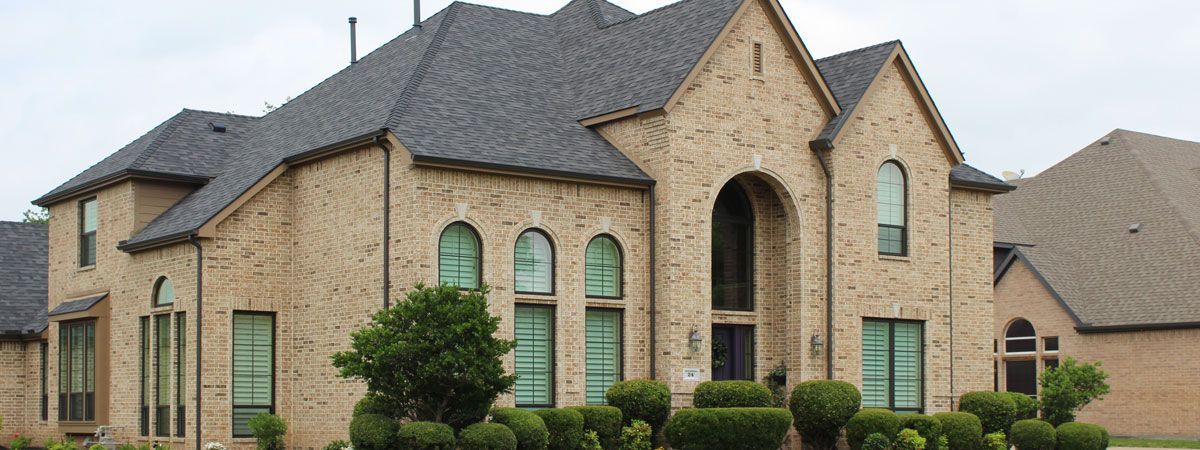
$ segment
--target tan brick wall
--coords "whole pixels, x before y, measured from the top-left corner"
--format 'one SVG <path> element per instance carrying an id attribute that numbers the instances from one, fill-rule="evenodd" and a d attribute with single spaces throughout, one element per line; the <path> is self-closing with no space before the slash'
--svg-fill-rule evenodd
<path id="1" fill-rule="evenodd" d="M 1043 360 L 1041 337 L 1058 336 L 1060 348 L 1059 357 L 1072 357 L 1084 362 L 1100 361 L 1104 370 L 1109 373 L 1110 394 L 1102 400 L 1087 406 L 1079 413 L 1078 421 L 1102 424 L 1116 436 L 1164 436 L 1200 438 L 1200 391 L 1194 385 L 1200 370 L 1200 329 L 1090 334 L 1080 334 L 1075 331 L 1075 323 L 1023 261 L 1016 261 L 995 287 L 996 311 L 993 329 L 997 339 L 1002 339 L 1008 324 L 1021 317 L 1031 322 L 1039 338 L 1039 361 Z M 1000 365 L 1000 389 L 1005 389 L 1004 368 Z"/>
<path id="2" fill-rule="evenodd" d="M 0 417 L 4 418 L 3 426 L 6 432 L 0 435 L 6 440 L 13 433 L 22 433 L 30 427 L 30 422 L 37 416 L 28 412 L 31 400 L 36 406 L 36 399 L 29 399 L 29 395 L 36 395 L 38 377 L 28 377 L 27 370 L 28 363 L 27 358 L 26 343 L 16 342 L 0 341 L 0 380 L 4 380 L 0 385 Z"/>

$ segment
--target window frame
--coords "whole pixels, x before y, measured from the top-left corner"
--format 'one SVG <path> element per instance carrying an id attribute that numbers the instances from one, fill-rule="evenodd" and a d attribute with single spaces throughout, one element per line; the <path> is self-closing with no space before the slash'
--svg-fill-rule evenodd
<path id="1" fill-rule="evenodd" d="M 153 403 L 154 411 L 154 437 L 171 437 L 171 368 L 173 348 L 172 335 L 173 322 L 171 314 L 159 314 L 152 316 L 153 330 L 152 336 L 154 381 L 154 399 Z M 163 381 L 166 381 L 165 392 L 165 399 Z"/>
<path id="2" fill-rule="evenodd" d="M 515 303 L 514 308 L 514 340 L 518 340 L 516 334 L 516 309 L 520 308 L 543 309 L 549 311 L 548 332 L 548 338 L 550 346 L 549 356 L 550 360 L 548 364 L 549 369 L 548 384 L 549 402 L 545 404 L 525 404 L 519 403 L 515 384 L 513 390 L 514 406 L 518 408 L 533 409 L 554 408 L 557 403 L 557 367 L 558 363 L 557 352 L 557 309 L 554 305 L 530 303 Z M 517 375 L 516 356 L 516 347 L 513 351 L 514 359 L 513 373 Z"/>
<path id="3" fill-rule="evenodd" d="M 174 305 L 175 297 L 173 283 L 167 276 L 160 276 L 154 281 L 151 299 L 151 308 L 157 308 L 170 307 Z M 168 303 L 159 303 L 159 296 L 162 291 L 163 284 L 169 284 L 171 291 L 171 301 Z"/>
<path id="4" fill-rule="evenodd" d="M 744 244 L 747 250 L 744 263 L 748 274 L 746 291 L 745 295 L 748 304 L 746 308 L 730 307 L 718 308 L 716 304 L 716 296 L 710 293 L 710 311 L 727 311 L 752 312 L 756 310 L 756 285 L 755 281 L 756 273 L 755 243 L 756 239 L 756 220 L 754 206 L 749 194 L 743 186 L 735 180 L 730 180 L 722 187 L 714 201 L 711 219 L 715 225 L 717 218 L 721 217 L 729 223 L 747 226 L 747 233 Z M 717 213 L 717 206 L 720 202 L 722 193 L 731 186 L 740 200 L 744 203 L 748 218 L 743 218 L 733 215 Z M 715 277 L 712 277 L 712 262 L 710 262 L 710 290 L 715 288 Z M 713 247 L 710 243 L 710 257 L 714 262 L 713 253 Z"/>
<path id="5" fill-rule="evenodd" d="M 262 311 L 234 310 L 231 315 L 230 356 L 231 370 L 230 387 L 230 430 L 232 438 L 242 438 L 253 437 L 253 434 L 238 434 L 234 418 L 238 408 L 265 408 L 261 405 L 240 405 L 233 403 L 233 395 L 235 379 L 232 372 L 236 359 L 233 349 L 234 334 L 232 330 L 234 317 L 241 315 L 254 316 L 267 316 L 271 318 L 271 396 L 270 405 L 265 407 L 270 414 L 275 414 L 277 402 L 278 342 L 278 318 L 276 312 Z"/>
<path id="6" fill-rule="evenodd" d="M 926 334 L 925 321 L 905 319 L 889 319 L 870 317 L 864 317 L 862 323 L 873 322 L 888 324 L 888 389 L 887 393 L 888 401 L 888 406 L 868 406 L 864 404 L 863 408 L 879 408 L 886 409 L 899 413 L 913 413 L 922 414 L 926 409 L 926 396 L 927 364 L 926 360 L 927 352 L 925 340 Z M 920 368 L 918 381 L 918 398 L 919 406 L 915 408 L 896 408 L 896 384 L 895 367 L 896 359 L 895 324 L 914 324 L 918 326 L 918 347 Z M 860 348 L 860 361 L 865 357 L 865 349 Z M 864 392 L 866 380 L 861 380 L 864 386 Z"/>
<path id="7" fill-rule="evenodd" d="M 44 422 L 48 421 L 48 361 L 49 345 L 47 341 L 39 342 L 40 364 L 40 420 Z"/>
<path id="8" fill-rule="evenodd" d="M 151 316 L 141 316 L 139 320 L 139 404 L 138 408 L 139 426 L 139 436 L 146 437 L 150 436 L 150 411 L 149 394 L 151 383 L 149 376 L 149 371 L 151 348 Z"/>
<path id="9" fill-rule="evenodd" d="M 175 437 L 186 437 L 186 336 L 186 313 L 177 311 L 174 315 L 175 339 L 175 389 L 176 393 L 175 398 L 175 420 L 176 426 Z"/>
<path id="10" fill-rule="evenodd" d="M 589 402 L 587 398 L 588 382 L 587 358 L 588 354 L 587 348 L 588 344 L 587 335 L 587 312 L 595 312 L 616 313 L 618 338 L 617 341 L 617 373 L 616 382 L 620 382 L 625 380 L 625 358 L 626 354 L 625 349 L 626 337 L 625 328 L 625 310 L 621 308 L 585 307 L 584 334 L 585 347 L 584 358 L 584 389 L 585 405 L 592 406 L 607 406 L 607 401 L 595 404 Z"/>
<path id="11" fill-rule="evenodd" d="M 540 228 L 527 228 L 520 233 L 514 242 L 513 261 L 513 290 L 515 294 L 522 295 L 529 295 L 552 296 L 556 295 L 556 262 L 557 254 L 556 247 L 553 240 L 547 232 Z M 516 253 L 517 246 L 521 238 L 530 233 L 541 235 L 545 240 L 549 248 L 549 290 L 545 292 L 537 291 L 525 291 L 517 289 L 518 281 L 518 263 Z M 535 258 L 531 263 L 535 268 L 538 262 Z"/>
<path id="12" fill-rule="evenodd" d="M 79 267 L 82 268 L 95 266 L 97 262 L 98 245 L 97 232 L 99 225 L 98 200 L 93 196 L 77 201 L 78 217 L 78 234 L 79 248 L 78 259 Z M 95 229 L 89 231 L 85 231 L 86 221 L 86 205 L 90 203 L 95 204 Z M 85 252 L 89 243 L 91 252 L 91 260 L 85 262 Z M 86 240 L 90 237 L 90 241 Z"/>
<path id="13" fill-rule="evenodd" d="M 905 257 L 909 256 L 909 241 L 908 234 L 909 216 L 908 212 L 909 206 L 908 198 L 909 190 L 909 177 L 904 165 L 898 160 L 893 158 L 882 162 L 876 172 L 876 213 L 877 231 L 876 242 L 878 254 L 884 256 Z M 881 204 L 879 185 L 879 180 L 882 170 L 889 165 L 894 165 L 901 176 L 901 205 L 902 225 L 886 224 L 880 223 L 878 215 Z M 885 228 L 900 231 L 900 252 L 895 252 L 884 251 L 879 242 L 881 231 Z"/>
<path id="14" fill-rule="evenodd" d="M 96 349 L 96 329 L 98 321 L 95 317 L 67 322 L 60 322 L 59 327 L 59 365 L 58 369 L 59 375 L 59 423 L 81 424 L 94 423 L 96 419 L 96 379 L 95 375 L 97 358 Z M 80 391 L 75 391 L 70 386 L 75 370 L 71 352 L 74 339 L 70 336 L 76 327 L 83 327 L 82 386 Z M 79 419 L 73 419 L 71 414 L 74 410 L 71 406 L 71 396 L 77 394 L 82 396 L 82 411 Z M 88 348 L 88 335 L 90 325 L 92 348 Z M 91 371 L 88 371 L 88 360 L 89 352 L 92 358 Z M 89 418 L 89 393 L 91 397 L 91 415 Z M 88 390 L 89 374 L 91 378 L 91 391 Z"/>
<path id="15" fill-rule="evenodd" d="M 1006 359 L 1019 359 L 1019 357 L 1034 357 L 1038 354 L 1037 347 L 1039 339 L 1036 329 L 1029 320 L 1022 318 L 1018 318 L 1011 321 L 1004 329 L 1003 339 L 1004 343 L 1003 354 Z M 1022 322 L 1027 323 L 1032 331 L 1031 335 L 1027 336 L 1009 337 L 1009 334 L 1013 327 Z M 1024 342 L 1029 340 L 1032 344 L 1032 350 L 1024 351 L 1009 351 L 1009 341 L 1019 341 Z"/>
<path id="16" fill-rule="evenodd" d="M 1043 352 L 1045 354 L 1057 354 L 1060 352 L 1061 344 L 1061 339 L 1057 336 L 1043 336 L 1041 337 Z M 1054 348 L 1050 350 L 1050 342 L 1054 342 Z"/>
<path id="17" fill-rule="evenodd" d="M 624 262 L 625 257 L 623 248 L 618 240 L 612 235 L 608 233 L 601 233 L 591 238 L 588 242 L 584 249 L 584 286 L 585 298 L 620 300 L 624 298 L 625 279 L 624 274 L 625 267 Z M 612 243 L 616 250 L 617 265 L 616 270 L 618 279 L 616 296 L 596 295 L 587 293 L 588 279 L 588 266 L 589 261 L 587 249 L 595 242 L 602 239 L 607 240 Z"/>
<path id="18" fill-rule="evenodd" d="M 461 290 L 475 290 L 483 287 L 484 257 L 484 249 L 482 237 L 475 227 L 463 220 L 459 220 L 450 223 L 443 227 L 438 234 L 437 268 L 438 282 L 440 284 L 444 283 L 452 285 Z M 443 264 L 442 257 L 443 251 L 442 240 L 449 229 L 456 226 L 462 226 L 466 228 L 475 239 L 476 247 L 476 253 L 475 257 L 477 264 L 475 280 L 476 287 L 463 287 L 453 283 L 449 283 L 442 279 L 442 268 Z"/>

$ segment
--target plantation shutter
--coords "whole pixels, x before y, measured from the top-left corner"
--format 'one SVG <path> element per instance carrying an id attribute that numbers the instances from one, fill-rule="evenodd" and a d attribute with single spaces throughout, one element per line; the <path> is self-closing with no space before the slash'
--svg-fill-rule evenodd
<path id="1" fill-rule="evenodd" d="M 553 336 L 553 309 L 548 307 L 519 305 L 515 309 L 515 334 L 517 345 L 515 352 L 515 365 L 517 380 L 515 391 L 516 405 L 527 407 L 553 407 L 553 353 L 554 349 Z"/>
<path id="2" fill-rule="evenodd" d="M 186 369 L 186 317 L 184 313 L 176 313 L 176 320 L 176 432 L 176 436 L 179 437 L 185 436 L 186 421 L 185 417 Z"/>
<path id="3" fill-rule="evenodd" d="M 586 400 L 589 405 L 605 405 L 605 392 L 614 384 L 621 379 L 621 312 L 612 310 L 587 310 L 586 315 Z"/>
<path id="4" fill-rule="evenodd" d="M 600 236 L 592 240 L 587 247 L 585 257 L 585 290 L 587 296 L 612 297 L 619 297 L 621 285 L 621 265 L 620 254 L 616 244 L 611 238 Z"/>
<path id="5" fill-rule="evenodd" d="M 467 225 L 460 223 L 450 224 L 443 232 L 439 242 L 439 281 L 465 289 L 477 289 L 479 285 L 479 270 L 480 260 L 479 243 L 474 232 Z"/>
<path id="6" fill-rule="evenodd" d="M 530 230 L 523 233 L 517 240 L 514 255 L 515 291 L 525 293 L 553 293 L 552 251 L 548 239 L 539 232 Z"/>
<path id="7" fill-rule="evenodd" d="M 150 317 L 141 317 L 140 322 L 140 337 L 141 341 L 140 366 L 140 391 L 141 403 L 139 407 L 139 436 L 149 436 L 149 431 L 150 385 L 151 387 L 150 370 L 151 341 L 150 336 Z"/>
<path id="8" fill-rule="evenodd" d="M 893 323 L 894 331 L 893 373 L 894 378 L 893 409 L 900 410 L 919 410 L 921 406 L 921 325 L 916 323 L 899 323 Z"/>
<path id="9" fill-rule="evenodd" d="M 273 413 L 273 395 L 274 345 L 273 338 L 274 316 L 265 314 L 235 313 L 233 323 L 233 433 L 235 437 L 250 436 L 250 431 L 247 425 L 248 420 L 261 412 Z"/>
<path id="10" fill-rule="evenodd" d="M 171 378 L 170 367 L 171 360 L 170 331 L 171 317 L 165 314 L 155 316 L 155 346 L 154 350 L 156 383 L 155 388 L 155 436 L 164 437 L 169 436 L 171 391 L 170 382 Z"/>
<path id="11" fill-rule="evenodd" d="M 878 407 L 885 408 L 890 407 L 889 400 L 890 377 L 889 356 L 890 342 L 889 323 L 880 321 L 864 321 L 863 328 L 863 390 L 862 394 L 864 407 Z"/>

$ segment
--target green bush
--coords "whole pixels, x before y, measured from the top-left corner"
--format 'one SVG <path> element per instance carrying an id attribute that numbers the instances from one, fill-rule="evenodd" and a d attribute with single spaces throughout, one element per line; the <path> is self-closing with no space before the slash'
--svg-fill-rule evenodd
<path id="1" fill-rule="evenodd" d="M 398 434 L 398 441 L 400 450 L 454 450 L 456 442 L 453 428 L 446 424 L 431 422 L 410 422 L 400 427 Z"/>
<path id="2" fill-rule="evenodd" d="M 1016 405 L 1010 397 L 1003 393 L 984 391 L 965 393 L 960 397 L 960 411 L 973 414 L 979 418 L 982 425 L 984 433 L 1002 432 L 1007 433 L 1016 419 Z"/>
<path id="3" fill-rule="evenodd" d="M 1098 400 L 1110 392 L 1110 387 L 1106 382 L 1108 375 L 1101 367 L 1101 363 L 1087 364 L 1079 364 L 1075 359 L 1067 357 L 1055 368 L 1045 370 L 1039 377 L 1041 392 L 1040 403 L 1044 419 L 1056 426 L 1074 420 L 1076 412 L 1094 400 Z"/>
<path id="4" fill-rule="evenodd" d="M 365 396 L 356 403 L 353 410 L 352 418 L 364 414 L 377 414 L 391 417 L 395 417 L 395 408 L 391 407 L 389 402 L 380 395 L 375 393 L 368 392 Z"/>
<path id="5" fill-rule="evenodd" d="M 465 427 L 460 433 L 458 445 L 460 450 L 517 450 L 517 439 L 513 432 L 506 426 L 496 423 L 478 423 Z"/>
<path id="6" fill-rule="evenodd" d="M 1056 430 L 1056 450 L 1103 450 L 1104 448 L 1106 430 L 1096 425 L 1078 422 L 1068 422 L 1058 426 Z"/>
<path id="7" fill-rule="evenodd" d="M 901 421 L 898 415 L 889 410 L 869 408 L 860 411 L 852 416 L 845 426 L 847 442 L 852 450 L 860 450 L 867 436 L 874 433 L 881 433 L 890 440 L 894 440 L 901 428 Z"/>
<path id="8" fill-rule="evenodd" d="M 600 443 L 600 439 L 597 433 L 592 430 L 585 431 L 583 439 L 579 445 L 579 450 L 603 450 L 603 449 Z"/>
<path id="9" fill-rule="evenodd" d="M 601 447 L 606 450 L 618 450 L 620 446 L 620 438 L 623 421 L 620 409 L 612 406 L 578 406 L 566 408 L 579 412 L 584 417 L 584 431 L 593 431 L 597 434 Z"/>
<path id="10" fill-rule="evenodd" d="M 1006 439 L 1005 433 L 1001 432 L 994 432 L 984 435 L 981 446 L 982 450 L 1009 450 L 1009 446 Z"/>
<path id="11" fill-rule="evenodd" d="M 942 425 L 942 433 L 946 438 L 948 450 L 976 450 L 983 437 L 982 426 L 979 418 L 972 414 L 963 412 L 944 412 L 933 415 Z"/>
<path id="12" fill-rule="evenodd" d="M 267 413 L 260 413 L 248 420 L 247 425 L 256 440 L 256 446 L 257 450 L 282 450 L 284 447 L 284 439 L 287 429 L 285 422 L 277 416 Z"/>
<path id="13" fill-rule="evenodd" d="M 932 416 L 920 414 L 905 414 L 899 415 L 902 429 L 912 429 L 918 432 L 921 436 L 927 440 L 926 446 L 929 448 L 937 448 L 938 444 L 938 440 L 942 435 L 942 424 L 938 419 Z"/>
<path id="14" fill-rule="evenodd" d="M 688 408 L 675 413 L 667 424 L 665 429 L 667 440 L 674 450 L 718 450 L 734 448 L 748 450 L 776 450 L 780 448 L 791 424 L 791 415 L 787 410 L 779 408 Z"/>
<path id="15" fill-rule="evenodd" d="M 890 439 L 881 433 L 872 433 L 864 440 L 862 450 L 889 450 L 892 444 Z"/>
<path id="16" fill-rule="evenodd" d="M 400 426 L 396 420 L 379 414 L 363 414 L 352 419 L 350 424 L 349 435 L 352 444 L 355 450 L 390 450 Z"/>
<path id="17" fill-rule="evenodd" d="M 497 408 L 492 411 L 492 422 L 499 423 L 511 429 L 516 437 L 519 450 L 546 450 L 549 440 L 549 433 L 543 419 L 532 412 L 516 408 Z"/>
<path id="18" fill-rule="evenodd" d="M 20 435 L 16 435 L 10 443 L 9 448 L 11 450 L 25 450 L 29 447 L 31 442 L 29 438 Z"/>
<path id="19" fill-rule="evenodd" d="M 728 381 L 709 381 L 700 383 L 695 389 L 693 401 L 696 408 L 724 408 L 747 407 L 772 407 L 772 394 L 770 389 L 763 385 L 752 381 L 744 380 L 732 380 Z"/>
<path id="20" fill-rule="evenodd" d="M 1018 421 L 1013 425 L 1009 434 L 1010 441 L 1019 450 L 1054 450 L 1056 443 L 1056 432 L 1054 427 L 1047 422 L 1037 419 L 1024 419 Z"/>
<path id="21" fill-rule="evenodd" d="M 534 411 L 535 414 L 542 418 L 549 433 L 548 450 L 575 450 L 583 438 L 584 430 L 583 426 L 584 422 L 583 415 L 577 411 L 568 409 L 553 408 Z"/>
<path id="22" fill-rule="evenodd" d="M 617 408 L 622 412 L 624 422 L 631 425 L 634 420 L 642 420 L 652 427 L 652 433 L 662 429 L 670 413 L 671 395 L 667 385 L 661 381 L 649 380 L 630 380 L 615 383 L 606 393 L 605 397 L 608 404 Z"/>
<path id="23" fill-rule="evenodd" d="M 1100 429 L 1102 437 L 1102 442 L 1101 449 L 1107 449 L 1109 445 L 1110 441 L 1110 435 L 1106 428 L 1102 426 L 1098 425 L 1093 425 Z"/>
<path id="24" fill-rule="evenodd" d="M 789 399 L 789 407 L 794 419 L 793 424 L 804 442 L 816 449 L 830 449 L 835 447 L 841 430 L 855 413 L 859 410 L 861 403 L 861 395 L 855 386 L 844 381 L 828 380 L 814 380 L 801 383 L 794 388 Z"/>
<path id="25" fill-rule="evenodd" d="M 349 441 L 341 440 L 334 440 L 325 446 L 323 450 L 344 450 L 348 448 L 352 447 Z M 118 450 L 125 450 L 118 447 Z"/>
<path id="26" fill-rule="evenodd" d="M 631 425 L 622 428 L 621 435 L 621 450 L 651 450 L 652 446 L 652 430 L 649 424 L 641 420 L 634 420 Z"/>
<path id="27" fill-rule="evenodd" d="M 926 438 L 922 437 L 918 431 L 913 429 L 905 428 L 898 432 L 897 437 L 893 445 L 893 450 L 925 450 L 928 442 Z"/>
<path id="28" fill-rule="evenodd" d="M 1007 396 L 1014 402 L 1015 408 L 1015 414 L 1017 420 L 1037 418 L 1038 408 L 1038 402 L 1024 393 L 1016 392 L 1003 392 L 1002 394 Z"/>

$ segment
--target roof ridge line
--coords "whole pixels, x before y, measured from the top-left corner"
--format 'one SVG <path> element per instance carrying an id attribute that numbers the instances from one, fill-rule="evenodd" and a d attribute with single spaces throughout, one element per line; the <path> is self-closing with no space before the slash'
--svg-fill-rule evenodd
<path id="1" fill-rule="evenodd" d="M 543 18 L 552 16 L 557 12 L 549 14 L 542 14 L 495 6 L 467 2 L 459 0 L 456 0 L 446 7 L 448 8 L 457 4 L 464 6 L 476 7 L 498 11 L 515 13 Z"/>
<path id="2" fill-rule="evenodd" d="M 146 149 L 128 166 L 131 169 L 140 167 L 153 154 L 158 150 L 161 144 L 167 140 L 180 124 L 183 115 L 190 113 L 190 110 L 185 108 L 170 119 L 167 128 L 148 144 Z"/>
<path id="3" fill-rule="evenodd" d="M 1135 161 L 1142 174 L 1158 195 L 1171 211 L 1174 219 L 1180 222 L 1182 226 L 1193 239 L 1197 245 L 1200 245 L 1200 231 L 1182 212 L 1176 203 L 1160 183 L 1158 179 L 1146 164 L 1139 149 L 1135 147 L 1123 136 L 1119 136 L 1123 142 L 1125 149 Z M 1117 131 L 1122 131 L 1118 129 L 1106 136 L 1110 141 L 1119 137 Z"/>
<path id="4" fill-rule="evenodd" d="M 254 116 L 229 112 L 222 112 L 190 108 L 185 107 L 182 111 L 196 112 L 201 113 L 212 114 L 244 118 L 254 119 L 258 119 L 263 116 Z"/>
<path id="5" fill-rule="evenodd" d="M 695 1 L 696 0 L 681 0 L 647 11 L 641 14 L 635 14 L 628 18 L 616 21 L 602 27 L 602 29 L 629 22 L 645 17 L 676 6 Z M 742 2 L 750 0 L 739 0 L 739 4 Z"/>
<path id="6" fill-rule="evenodd" d="M 412 75 L 401 92 L 395 104 L 391 109 L 383 127 L 390 129 L 396 127 L 402 113 L 410 106 L 417 89 L 430 68 L 437 53 L 444 42 L 449 29 L 454 25 L 454 20 L 458 11 L 464 3 L 456 1 L 446 8 L 446 15 L 439 24 L 438 28 L 416 66 Z"/>
<path id="7" fill-rule="evenodd" d="M 894 45 L 898 44 L 902 45 L 901 39 L 894 39 L 892 40 L 883 42 L 862 47 L 827 56 L 815 60 L 813 62 L 848 56 L 857 53 L 875 49 L 876 48 L 888 45 Z"/>
<path id="8" fill-rule="evenodd" d="M 597 2 L 599 0 L 585 0 L 588 4 L 588 8 L 591 16 L 593 20 L 600 29 L 604 28 L 608 25 L 606 20 L 604 18 L 599 5 Z"/>

